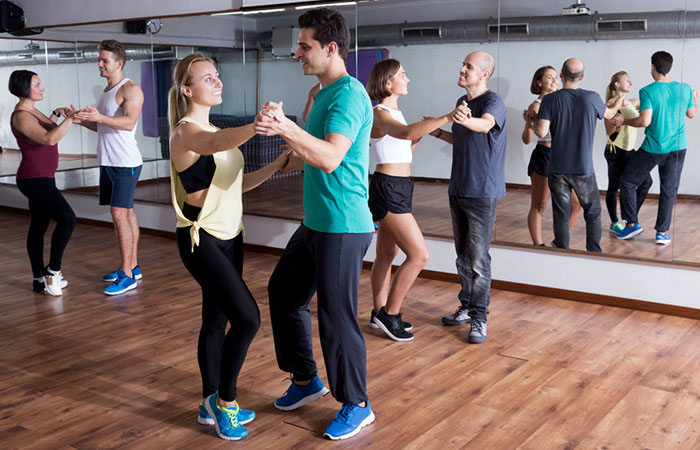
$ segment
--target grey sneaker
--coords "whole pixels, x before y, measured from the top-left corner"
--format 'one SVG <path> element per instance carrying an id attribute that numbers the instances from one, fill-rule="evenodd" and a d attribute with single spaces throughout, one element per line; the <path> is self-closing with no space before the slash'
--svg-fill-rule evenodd
<path id="1" fill-rule="evenodd" d="M 461 325 L 470 322 L 469 311 L 467 307 L 461 306 L 456 310 L 456 312 L 450 315 L 442 317 L 442 321 L 444 325 L 452 326 Z"/>
<path id="2" fill-rule="evenodd" d="M 482 343 L 486 341 L 487 333 L 487 325 L 485 321 L 476 320 L 472 320 L 468 341 L 470 343 Z"/>

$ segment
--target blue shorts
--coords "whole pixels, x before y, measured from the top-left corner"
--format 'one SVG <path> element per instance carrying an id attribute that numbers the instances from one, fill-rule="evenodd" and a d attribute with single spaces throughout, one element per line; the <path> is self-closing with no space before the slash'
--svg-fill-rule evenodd
<path id="1" fill-rule="evenodd" d="M 135 189 L 142 169 L 142 165 L 135 167 L 122 167 L 100 166 L 99 204 L 129 209 L 133 208 Z"/>

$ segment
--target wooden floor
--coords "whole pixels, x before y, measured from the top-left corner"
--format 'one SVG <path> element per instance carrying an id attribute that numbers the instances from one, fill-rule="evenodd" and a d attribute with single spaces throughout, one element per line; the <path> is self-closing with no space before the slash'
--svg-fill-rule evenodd
<path id="1" fill-rule="evenodd" d="M 487 343 L 467 345 L 467 327 L 443 327 L 438 319 L 456 308 L 458 285 L 421 278 L 409 293 L 404 309 L 405 318 L 415 324 L 416 339 L 409 343 L 392 342 L 367 326 L 371 302 L 368 272 L 363 273 L 360 289 L 360 318 L 368 349 L 368 390 L 377 421 L 350 441 L 335 443 L 323 440 L 321 434 L 339 406 L 330 396 L 288 414 L 274 409 L 271 402 L 285 391 L 288 381 L 276 367 L 265 287 L 277 256 L 247 253 L 244 275 L 261 308 L 262 326 L 250 350 L 239 381 L 239 402 L 259 415 L 248 427 L 251 436 L 236 444 L 219 439 L 212 428 L 196 424 L 196 412 L 201 393 L 195 350 L 200 318 L 199 289 L 181 265 L 173 238 L 142 235 L 139 255 L 144 277 L 137 289 L 119 297 L 104 297 L 99 276 L 116 265 L 116 247 L 112 230 L 79 224 L 66 252 L 63 270 L 69 285 L 60 299 L 30 292 L 31 275 L 23 241 L 28 223 L 27 216 L 2 211 L 0 248 L 2 275 L 0 299 L 0 449 L 79 449 L 310 448 L 449 449 L 595 449 L 685 449 L 700 448 L 700 324 L 694 320 L 493 290 Z M 315 343 L 322 379 L 326 379 L 317 339 Z"/>

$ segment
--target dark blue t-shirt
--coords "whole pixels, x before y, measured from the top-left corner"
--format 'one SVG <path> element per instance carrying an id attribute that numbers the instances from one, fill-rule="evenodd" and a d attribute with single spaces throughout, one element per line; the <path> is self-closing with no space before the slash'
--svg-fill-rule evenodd
<path id="1" fill-rule="evenodd" d="M 505 161 L 507 132 L 506 115 L 506 107 L 501 97 L 495 92 L 489 90 L 468 102 L 466 95 L 457 100 L 457 106 L 466 101 L 474 117 L 481 117 L 487 113 L 494 117 L 496 123 L 487 134 L 474 132 L 454 122 L 452 126 L 453 142 L 453 152 L 451 178 L 449 189 L 449 195 L 470 198 L 497 198 L 505 196 Z"/>
<path id="2" fill-rule="evenodd" d="M 592 156 L 594 135 L 596 126 L 596 119 L 603 119 L 606 107 L 598 93 L 582 89 L 562 89 L 544 96 L 539 110 L 538 119 L 550 120 L 550 129 L 552 137 L 551 156 L 549 164 L 549 173 L 581 175 L 589 174 L 594 172 Z"/>

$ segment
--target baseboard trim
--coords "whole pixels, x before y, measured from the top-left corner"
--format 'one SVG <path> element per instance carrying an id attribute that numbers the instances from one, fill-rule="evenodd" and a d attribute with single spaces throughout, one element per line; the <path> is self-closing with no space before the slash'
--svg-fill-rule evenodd
<path id="1" fill-rule="evenodd" d="M 637 300 L 584 292 L 540 286 L 497 280 L 492 280 L 491 288 L 495 289 L 531 295 L 592 304 L 648 312 L 694 319 L 700 319 L 700 309 Z M 424 270 L 419 277 L 449 282 L 459 283 L 458 275 Z"/>

